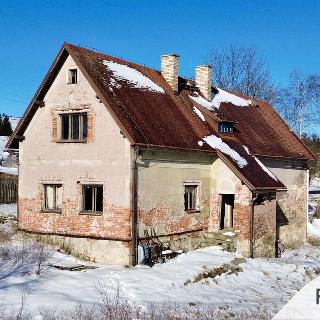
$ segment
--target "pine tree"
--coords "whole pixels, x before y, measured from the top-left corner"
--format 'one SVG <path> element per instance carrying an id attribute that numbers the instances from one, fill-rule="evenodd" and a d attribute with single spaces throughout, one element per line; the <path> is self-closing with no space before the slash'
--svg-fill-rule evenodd
<path id="1" fill-rule="evenodd" d="M 8 115 L 3 114 L 3 116 L 0 128 L 0 136 L 10 136 L 12 133 L 13 132 L 9 117 L 8 116 Z"/>
<path id="2" fill-rule="evenodd" d="M 1 134 L 1 130 L 3 119 L 2 120 L 2 116 L 0 113 L 0 136 Z"/>

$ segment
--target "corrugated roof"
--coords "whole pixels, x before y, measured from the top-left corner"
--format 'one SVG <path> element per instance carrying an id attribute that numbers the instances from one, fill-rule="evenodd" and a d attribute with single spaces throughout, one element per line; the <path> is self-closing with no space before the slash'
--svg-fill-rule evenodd
<path id="1" fill-rule="evenodd" d="M 132 144 L 143 145 L 154 147 L 209 152 L 217 151 L 206 143 L 198 143 L 206 136 L 214 135 L 221 138 L 231 148 L 247 161 L 247 165 L 241 169 L 230 155 L 218 151 L 218 155 L 253 189 L 281 189 L 285 186 L 266 173 L 252 156 L 247 154 L 243 146 L 247 146 L 252 154 L 273 157 L 286 157 L 298 159 L 313 160 L 314 156 L 289 129 L 272 107 L 266 102 L 252 99 L 253 105 L 241 107 L 228 103 L 221 103 L 220 108 L 210 111 L 192 100 L 184 79 L 180 79 L 179 94 L 174 93 L 159 71 L 154 69 L 123 60 L 107 55 L 69 44 L 64 44 L 44 80 L 40 86 L 8 144 L 14 147 L 18 137 L 23 135 L 26 128 L 37 108 L 37 101 L 42 100 L 64 62 L 68 54 L 70 54 L 109 111 Z M 164 93 L 137 87 L 124 78 L 118 77 L 114 84 L 115 74 L 103 64 L 105 60 L 127 66 L 138 71 L 164 90 Z M 234 121 L 236 130 L 232 135 L 218 133 L 217 122 L 221 120 Z M 202 120 L 194 111 L 194 105 L 202 112 L 206 121 Z M 216 88 L 212 88 L 214 93 L 218 92 Z"/>

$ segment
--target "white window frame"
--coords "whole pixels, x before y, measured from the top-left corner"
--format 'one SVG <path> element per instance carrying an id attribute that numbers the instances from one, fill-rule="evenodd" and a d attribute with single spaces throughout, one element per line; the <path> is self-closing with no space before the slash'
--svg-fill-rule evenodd
<path id="1" fill-rule="evenodd" d="M 79 72 L 77 67 L 72 67 L 67 69 L 66 78 L 66 83 L 69 85 L 73 85 L 78 84 L 79 80 Z M 75 70 L 76 72 L 76 82 L 74 83 L 70 80 L 72 80 L 72 71 Z"/>
<path id="2" fill-rule="evenodd" d="M 63 202 L 62 204 L 63 190 L 63 185 L 60 183 L 43 183 L 43 193 L 44 197 L 43 198 L 42 211 L 47 212 L 53 212 L 60 213 L 62 212 L 62 208 Z M 48 187 L 52 187 L 53 189 L 53 208 L 51 209 L 47 207 L 47 197 Z M 61 188 L 61 208 L 58 208 L 57 205 L 57 189 L 58 187 Z"/>

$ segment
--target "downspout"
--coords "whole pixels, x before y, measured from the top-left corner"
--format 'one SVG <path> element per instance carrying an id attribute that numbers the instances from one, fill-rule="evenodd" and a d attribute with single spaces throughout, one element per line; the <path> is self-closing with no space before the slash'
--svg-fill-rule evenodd
<path id="1" fill-rule="evenodd" d="M 137 263 L 137 248 L 138 238 L 137 227 L 138 205 L 138 201 L 137 197 L 138 193 L 138 171 L 137 160 L 139 153 L 139 147 L 134 147 L 134 157 L 132 165 L 132 191 L 131 200 L 132 204 L 131 205 L 132 217 L 131 221 L 132 223 L 131 228 L 132 232 L 131 247 L 131 266 L 135 266 Z"/>
<path id="2" fill-rule="evenodd" d="M 254 242 L 254 210 L 255 200 L 257 199 L 257 195 L 252 193 L 252 198 L 250 201 L 249 215 L 250 233 L 249 237 L 250 237 L 249 241 L 250 249 L 250 258 L 254 258 L 254 252 L 253 248 Z"/>

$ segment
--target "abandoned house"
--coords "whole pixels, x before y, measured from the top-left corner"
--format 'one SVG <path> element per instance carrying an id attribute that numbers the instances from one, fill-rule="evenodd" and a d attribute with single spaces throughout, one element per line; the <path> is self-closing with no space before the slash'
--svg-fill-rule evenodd
<path id="1" fill-rule="evenodd" d="M 306 239 L 308 176 L 308 164 L 315 157 L 289 128 L 272 107 L 266 102 L 211 86 L 211 67 L 204 65 L 195 68 L 195 81 L 179 77 L 179 55 L 171 54 L 161 56 L 161 71 L 66 43 L 62 47 L 7 144 L 7 148 L 19 148 L 19 183 L 18 226 L 20 231 L 46 235 L 54 242 L 68 247 L 72 252 L 97 262 L 128 265 L 137 263 L 137 247 L 146 235 L 144 230 L 153 230 L 158 238 L 175 250 L 187 250 L 212 245 L 221 245 L 230 250 L 236 250 L 247 256 L 275 256 L 278 239 L 287 247 L 301 246 Z"/>

